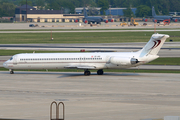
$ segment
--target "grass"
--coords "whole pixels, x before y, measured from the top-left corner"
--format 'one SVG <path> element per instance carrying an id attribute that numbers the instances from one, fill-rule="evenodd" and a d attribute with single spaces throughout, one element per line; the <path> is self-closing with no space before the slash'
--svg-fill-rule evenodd
<path id="1" fill-rule="evenodd" d="M 180 59 L 180 57 L 176 57 L 178 58 L 159 58 L 147 64 L 150 65 L 180 65 L 180 61 L 179 63 Z"/>
<path id="2" fill-rule="evenodd" d="M 75 52 L 79 52 L 77 51 L 42 51 L 30 50 L 0 50 L 0 56 L 10 56 L 21 53 L 33 53 L 35 51 L 35 53 L 62 53 Z"/>
<path id="3" fill-rule="evenodd" d="M 60 43 L 112 43 L 131 42 L 147 42 L 150 38 L 153 33 L 154 32 L 91 32 L 79 33 L 81 32 L 75 33 L 53 33 L 52 36 L 54 39 L 52 42 L 51 38 L 51 32 L 47 33 L 0 33 L 0 39 L 1 37 L 0 44 L 33 44 L 49 43 L 53 44 Z M 174 37 L 168 39 L 167 41 L 171 39 L 173 39 L 173 41 L 180 41 L 179 36 L 179 32 L 178 32 L 172 31 L 174 32 L 158 32 L 160 33 L 167 34 Z"/>

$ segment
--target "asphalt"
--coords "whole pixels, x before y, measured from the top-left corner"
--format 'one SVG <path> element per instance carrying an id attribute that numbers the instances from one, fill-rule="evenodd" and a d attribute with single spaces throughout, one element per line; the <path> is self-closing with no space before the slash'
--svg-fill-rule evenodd
<path id="1" fill-rule="evenodd" d="M 95 25 L 91 27 L 92 26 L 82 23 L 0 23 L 0 28 L 1 30 L 5 30 L 22 29 L 26 29 L 33 30 L 38 29 L 36 30 L 43 29 L 49 30 L 56 29 L 120 29 L 143 28 L 154 28 L 154 26 L 155 26 L 153 22 L 146 22 L 148 26 L 143 26 L 143 25 L 145 22 L 138 22 L 140 24 L 136 26 L 120 26 L 120 23 L 122 22 L 112 22 L 106 23 L 108 24 L 102 22 L 102 24 L 100 25 Z M 175 23 L 173 22 L 169 24 L 171 25 L 164 25 L 166 26 L 160 25 L 161 26 L 156 25 L 156 28 L 173 28 L 175 29 L 180 27 L 180 23 L 179 22 Z M 29 24 L 38 24 L 39 27 L 29 27 Z M 130 24 L 130 23 L 131 22 L 127 23 Z"/>
<path id="2" fill-rule="evenodd" d="M 166 116 L 180 116 L 180 86 L 180 74 L 172 74 L 142 73 L 105 73 L 105 75 L 100 76 L 93 72 L 91 76 L 84 76 L 83 73 L 75 72 L 70 73 L 62 72 L 28 72 L 16 71 L 14 75 L 10 75 L 8 71 L 0 71 L 0 118 L 17 119 L 28 119 L 41 120 L 50 119 L 50 105 L 53 101 L 60 102 L 64 102 L 65 106 L 65 120 L 90 120 L 94 119 L 99 120 L 109 119 L 118 120 L 151 120 L 150 118 L 162 119 Z M 62 106 L 60 109 L 61 117 L 62 119 Z M 55 111 L 53 108 L 53 114 Z"/>

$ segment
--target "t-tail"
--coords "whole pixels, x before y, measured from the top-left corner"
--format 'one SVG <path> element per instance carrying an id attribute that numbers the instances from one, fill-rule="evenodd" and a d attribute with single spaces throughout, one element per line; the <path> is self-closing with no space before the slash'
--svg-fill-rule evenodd
<path id="1" fill-rule="evenodd" d="M 156 16 L 156 12 L 155 11 L 154 6 L 152 6 L 152 15 L 153 17 Z"/>
<path id="2" fill-rule="evenodd" d="M 84 15 L 85 19 L 87 16 L 88 18 L 87 13 L 85 6 L 83 10 L 84 11 Z"/>
<path id="3" fill-rule="evenodd" d="M 142 61 L 146 63 L 158 58 L 159 56 L 157 55 L 158 53 L 165 41 L 169 36 L 170 35 L 160 34 L 153 34 L 147 44 L 139 51 L 138 50 L 139 55 L 139 59 L 137 60 Z"/>

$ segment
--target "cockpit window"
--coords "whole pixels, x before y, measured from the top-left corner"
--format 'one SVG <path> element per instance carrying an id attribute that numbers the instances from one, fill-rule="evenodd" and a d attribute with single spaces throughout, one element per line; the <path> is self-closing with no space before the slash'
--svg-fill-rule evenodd
<path id="1" fill-rule="evenodd" d="M 9 59 L 12 60 L 14 58 L 12 57 Z"/>

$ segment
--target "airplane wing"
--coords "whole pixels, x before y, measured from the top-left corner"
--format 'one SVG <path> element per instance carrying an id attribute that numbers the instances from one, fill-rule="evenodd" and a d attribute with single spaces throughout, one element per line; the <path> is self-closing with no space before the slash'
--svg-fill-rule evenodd
<path id="1" fill-rule="evenodd" d="M 97 67 L 93 66 L 66 66 L 63 68 L 70 69 L 95 69 Z"/>

